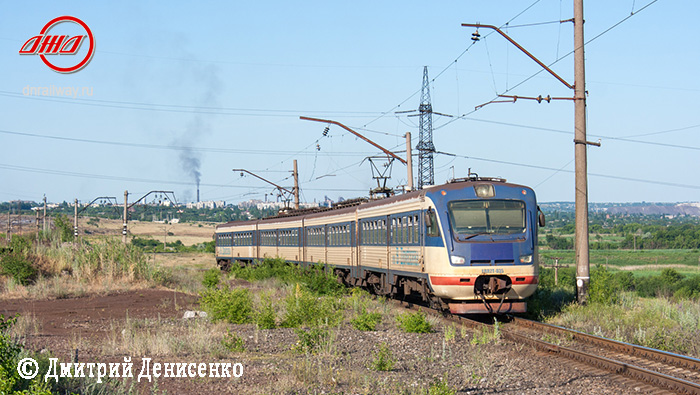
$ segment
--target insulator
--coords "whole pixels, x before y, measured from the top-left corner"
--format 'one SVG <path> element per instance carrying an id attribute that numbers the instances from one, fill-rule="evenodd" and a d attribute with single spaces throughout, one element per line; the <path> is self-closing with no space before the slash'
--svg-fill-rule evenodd
<path id="1" fill-rule="evenodd" d="M 242 172 L 240 172 L 240 176 L 243 177 L 244 175 L 244 173 Z"/>
<path id="2" fill-rule="evenodd" d="M 316 144 L 316 147 L 317 151 L 320 151 L 321 148 L 319 144 Z"/>
<path id="3" fill-rule="evenodd" d="M 472 34 L 471 40 L 475 41 L 473 42 L 479 41 L 481 36 L 478 32 L 478 29 L 476 32 Z"/>
<path id="4" fill-rule="evenodd" d="M 328 126 L 326 127 L 325 128 L 323 132 L 323 135 L 324 137 L 328 135 L 329 131 L 329 127 Z"/>

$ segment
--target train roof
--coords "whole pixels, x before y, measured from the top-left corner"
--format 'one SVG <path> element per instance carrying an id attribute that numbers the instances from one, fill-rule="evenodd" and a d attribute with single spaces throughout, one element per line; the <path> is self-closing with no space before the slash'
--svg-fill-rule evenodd
<path id="1" fill-rule="evenodd" d="M 274 216 L 260 219 L 244 221 L 233 221 L 223 224 L 217 226 L 217 229 L 226 227 L 239 225 L 272 222 L 286 222 L 297 221 L 302 218 L 316 218 L 340 215 L 353 212 L 358 209 L 370 208 L 413 199 L 425 197 L 427 193 L 442 190 L 452 190 L 459 189 L 473 185 L 487 183 L 496 183 L 506 186 L 516 188 L 528 188 L 522 185 L 509 183 L 504 179 L 500 178 L 482 177 L 469 177 L 452 180 L 445 184 L 431 186 L 423 189 L 379 199 L 358 198 L 337 203 L 333 206 L 328 208 L 318 208 L 294 210 L 289 210 Z"/>

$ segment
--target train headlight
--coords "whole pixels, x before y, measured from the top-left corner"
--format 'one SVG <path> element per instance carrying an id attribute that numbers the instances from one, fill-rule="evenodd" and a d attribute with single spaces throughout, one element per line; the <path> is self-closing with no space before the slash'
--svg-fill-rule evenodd
<path id="1" fill-rule="evenodd" d="M 460 256 L 453 255 L 449 258 L 451 258 L 451 263 L 455 265 L 461 265 L 465 263 L 465 258 Z"/>
<path id="2" fill-rule="evenodd" d="M 520 256 L 520 262 L 523 263 L 532 263 L 533 257 L 533 256 L 531 253 L 530 255 L 526 255 Z"/>
<path id="3" fill-rule="evenodd" d="M 474 186 L 475 192 L 478 198 L 490 198 L 495 196 L 495 193 L 494 188 L 492 184 L 480 184 L 482 185 L 478 185 Z"/>

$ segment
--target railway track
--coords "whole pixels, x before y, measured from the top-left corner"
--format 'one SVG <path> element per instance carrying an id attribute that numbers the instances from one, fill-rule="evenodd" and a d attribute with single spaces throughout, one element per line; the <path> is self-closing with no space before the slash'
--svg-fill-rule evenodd
<path id="1" fill-rule="evenodd" d="M 700 394 L 700 360 L 698 359 L 587 334 L 573 330 L 516 317 L 508 317 L 508 321 L 500 329 L 502 337 L 508 340 L 533 347 L 538 350 L 567 358 L 600 369 L 609 371 L 650 385 L 659 389 L 681 394 Z M 440 316 L 447 320 L 475 329 L 491 328 L 490 325 L 460 316 L 442 313 L 425 307 L 404 302 L 396 301 L 400 306 L 414 310 L 421 309 L 426 310 L 431 314 Z M 553 341 L 544 341 L 543 336 Z"/>

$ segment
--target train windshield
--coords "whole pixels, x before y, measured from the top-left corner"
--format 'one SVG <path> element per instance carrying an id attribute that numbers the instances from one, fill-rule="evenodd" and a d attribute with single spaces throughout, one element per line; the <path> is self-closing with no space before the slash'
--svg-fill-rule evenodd
<path id="1" fill-rule="evenodd" d="M 523 233 L 526 228 L 525 203 L 521 201 L 511 200 L 466 200 L 464 201 L 456 201 L 450 202 L 448 206 L 451 226 L 453 231 L 459 235 L 467 236 L 481 234 L 510 234 Z"/>

